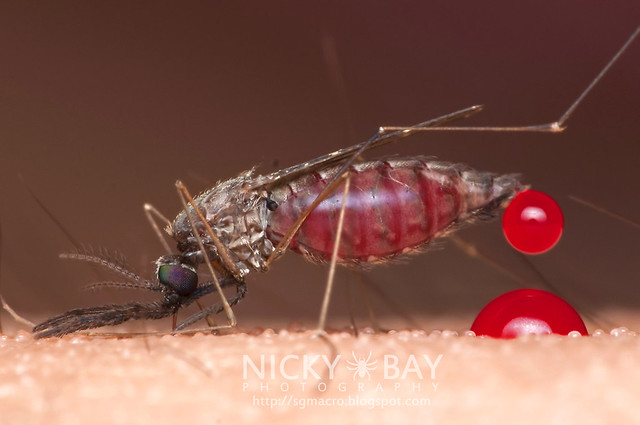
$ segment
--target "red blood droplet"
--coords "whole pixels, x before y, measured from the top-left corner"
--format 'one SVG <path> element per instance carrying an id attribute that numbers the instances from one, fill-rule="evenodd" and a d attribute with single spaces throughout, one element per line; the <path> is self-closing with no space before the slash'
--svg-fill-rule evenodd
<path id="1" fill-rule="evenodd" d="M 478 335 L 485 335 L 497 338 L 514 338 L 521 335 L 534 334 L 548 334 L 552 333 L 566 335 L 572 331 L 577 331 L 584 335 L 588 335 L 585 325 L 578 313 L 563 299 L 549 292 L 536 289 L 519 289 L 502 294 L 487 304 L 477 316 L 471 328 Z"/>
<path id="2" fill-rule="evenodd" d="M 508 242 L 516 249 L 527 254 L 540 254 L 552 248 L 560 239 L 564 225 L 564 218 L 560 206 L 549 196 L 539 191 L 527 190 L 520 193 L 513 199 L 504 212 L 502 224 L 504 234 Z"/>

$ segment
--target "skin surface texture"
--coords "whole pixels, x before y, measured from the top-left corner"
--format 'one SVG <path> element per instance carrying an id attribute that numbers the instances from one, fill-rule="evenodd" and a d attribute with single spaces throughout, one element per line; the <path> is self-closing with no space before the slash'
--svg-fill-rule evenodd
<path id="1" fill-rule="evenodd" d="M 28 333 L 0 337 L 0 407 L 2 424 L 98 424 L 131 423 L 175 424 L 177 411 L 182 423 L 287 423 L 326 424 L 328 419 L 346 424 L 351 421 L 436 424 L 470 422 L 538 424 L 573 423 L 637 423 L 640 419 L 636 405 L 640 375 L 636 362 L 640 339 L 632 332 L 573 338 L 564 336 L 526 337 L 508 341 L 457 335 L 451 332 L 400 331 L 389 334 L 366 334 L 332 333 L 329 337 L 333 347 L 312 332 L 266 331 L 251 334 L 174 336 L 117 339 L 80 336 L 35 341 Z"/>

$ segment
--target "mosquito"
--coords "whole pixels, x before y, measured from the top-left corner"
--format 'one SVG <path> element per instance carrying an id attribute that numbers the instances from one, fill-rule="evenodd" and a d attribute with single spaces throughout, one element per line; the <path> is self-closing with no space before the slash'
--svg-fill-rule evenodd
<path id="1" fill-rule="evenodd" d="M 303 255 L 312 262 L 330 262 L 329 274 L 318 325 L 319 330 L 324 330 L 336 264 L 356 267 L 384 263 L 399 256 L 421 252 L 432 241 L 445 236 L 463 225 L 495 217 L 516 194 L 527 188 L 516 174 L 499 175 L 477 171 L 465 165 L 438 161 L 428 157 L 391 158 L 368 161 L 360 159 L 364 152 L 419 132 L 434 131 L 517 132 L 560 133 L 577 107 L 640 33 L 640 26 L 556 122 L 536 125 L 499 127 L 453 126 L 452 122 L 479 113 L 483 106 L 477 105 L 407 127 L 380 127 L 374 135 L 364 142 L 267 175 L 255 175 L 255 168 L 223 182 L 193 198 L 182 181 L 175 182 L 182 209 L 172 222 L 149 204 L 145 204 L 145 213 L 167 252 L 156 260 L 156 272 L 153 279 L 146 279 L 130 271 L 124 262 L 99 253 L 81 251 L 60 256 L 96 264 L 120 276 L 125 281 L 105 282 L 95 285 L 142 289 L 158 292 L 162 299 L 150 303 L 134 302 L 71 310 L 35 326 L 33 331 L 36 338 L 59 336 L 83 330 L 118 324 L 135 319 L 158 319 L 173 316 L 173 333 L 235 329 L 237 322 L 231 307 L 243 299 L 247 291 L 245 278 L 252 271 L 267 272 L 273 261 L 289 249 Z M 200 311 L 177 324 L 177 312 L 195 302 L 200 306 Z M 220 302 L 204 308 L 199 299 L 210 293 L 218 293 Z M 164 238 L 157 221 L 164 223 L 166 232 L 177 245 L 177 253 L 172 251 Z M 209 281 L 199 282 L 197 268 L 204 265 Z M 222 311 L 228 323 L 216 325 L 211 318 Z M 207 318 L 209 327 L 190 330 L 191 325 Z M 223 292 L 223 288 L 235 288 L 236 292 L 227 298 Z"/>

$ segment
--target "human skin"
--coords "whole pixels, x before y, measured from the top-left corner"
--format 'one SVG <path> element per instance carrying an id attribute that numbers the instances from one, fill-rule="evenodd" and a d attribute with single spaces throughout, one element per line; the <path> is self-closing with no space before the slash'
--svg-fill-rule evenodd
<path id="1" fill-rule="evenodd" d="M 224 336 L 212 335 L 110 338 L 79 335 L 39 340 L 25 332 L 0 338 L 0 423 L 5 424 L 146 423 L 161 424 L 190 423 L 260 423 L 264 422 L 321 424 L 330 419 L 345 422 L 359 421 L 441 423 L 479 422 L 506 423 L 634 423 L 640 419 L 637 409 L 632 409 L 639 390 L 640 370 L 635 366 L 640 340 L 632 331 L 586 337 L 547 336 L 500 340 L 444 332 L 404 331 L 385 333 L 361 332 L 357 337 L 350 333 L 331 333 L 325 340 L 312 331 L 295 332 L 266 330 L 254 334 L 241 332 Z M 368 374 L 349 369 L 355 364 L 355 359 L 368 358 Z M 417 407 L 382 406 L 397 401 L 429 404 Z M 322 356 L 336 364 L 332 377 Z M 316 406 L 322 404 L 362 403 L 358 406 Z M 312 363 L 305 380 L 303 358 Z M 265 360 L 264 377 L 259 376 L 261 355 Z M 303 402 L 317 404 L 304 408 L 294 405 Z M 269 407 L 270 402 L 286 405 Z"/>

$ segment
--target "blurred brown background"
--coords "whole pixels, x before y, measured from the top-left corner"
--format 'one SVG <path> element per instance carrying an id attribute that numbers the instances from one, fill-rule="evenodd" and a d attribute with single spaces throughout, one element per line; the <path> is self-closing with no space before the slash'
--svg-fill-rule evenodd
<path id="1" fill-rule="evenodd" d="M 142 204 L 149 201 L 171 218 L 179 209 L 173 183 L 179 177 L 196 193 L 257 164 L 266 173 L 366 139 L 381 125 L 408 125 L 474 104 L 484 104 L 487 110 L 467 123 L 471 125 L 518 125 L 556 120 L 640 23 L 640 12 L 635 1 L 611 3 L 598 1 L 490 2 L 463 1 L 454 3 L 394 2 L 381 7 L 359 2 L 260 2 L 236 4 L 112 2 L 92 6 L 81 2 L 4 3 L 0 8 L 0 146 L 2 254 L 0 291 L 14 308 L 35 321 L 70 308 L 138 298 L 141 294 L 110 290 L 95 294 L 81 289 L 95 278 L 89 266 L 56 258 L 73 247 L 20 183 L 19 174 L 79 242 L 121 250 L 135 269 L 150 277 L 153 260 L 163 252 L 143 215 Z M 640 303 L 638 230 L 570 201 L 568 195 L 579 196 L 639 221 L 638 172 L 640 153 L 640 42 L 635 43 L 575 114 L 563 135 L 428 134 L 416 136 L 371 154 L 433 155 L 484 170 L 522 173 L 524 181 L 554 197 L 563 207 L 567 226 L 561 243 L 551 252 L 530 261 L 575 304 L 615 321 L 614 310 L 637 312 Z M 427 328 L 466 326 L 484 304 L 500 293 L 516 287 L 512 280 L 486 264 L 466 256 L 447 242 L 443 249 L 364 275 Z M 327 269 L 309 264 L 290 253 L 267 274 L 250 276 L 248 298 L 236 309 L 242 326 L 278 326 L 294 320 L 314 325 Z M 499 221 L 464 230 L 460 235 L 537 287 L 536 276 L 503 240 Z M 352 273 L 340 273 L 331 323 L 346 326 L 345 280 L 356 281 Z M 344 83 L 344 92 L 332 76 L 331 45 L 335 48 Z M 399 318 L 372 294 L 378 313 Z M 356 316 L 364 315 L 360 302 L 354 300 Z M 5 328 L 11 329 L 8 317 L 3 313 Z"/>

